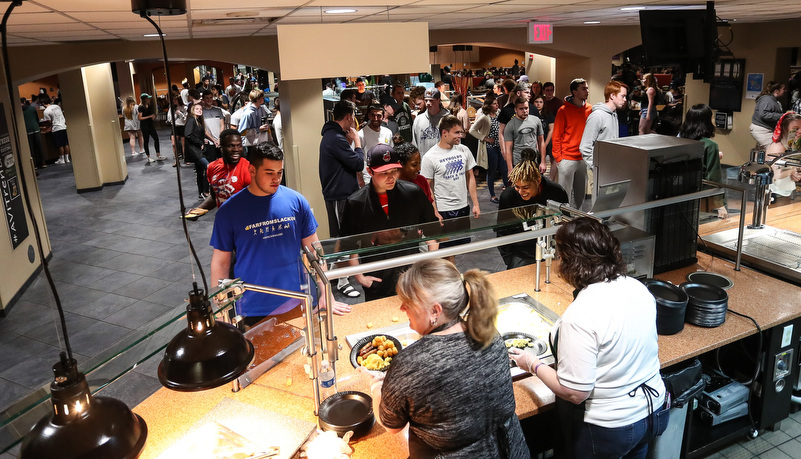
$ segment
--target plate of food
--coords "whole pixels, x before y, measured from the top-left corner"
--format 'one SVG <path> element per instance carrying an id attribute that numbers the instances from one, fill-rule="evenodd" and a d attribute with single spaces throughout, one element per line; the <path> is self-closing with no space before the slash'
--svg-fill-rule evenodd
<path id="1" fill-rule="evenodd" d="M 547 344 L 542 340 L 530 334 L 521 332 L 510 332 L 502 334 L 502 338 L 507 348 L 507 349 L 516 348 L 533 352 L 538 356 L 544 354 L 547 350 Z"/>
<path id="2" fill-rule="evenodd" d="M 384 334 L 385 335 L 372 335 L 364 337 L 355 343 L 351 351 L 350 358 L 351 364 L 356 368 L 363 366 L 369 370 L 386 371 L 389 367 L 393 358 L 402 348 L 400 341 L 393 336 Z"/>

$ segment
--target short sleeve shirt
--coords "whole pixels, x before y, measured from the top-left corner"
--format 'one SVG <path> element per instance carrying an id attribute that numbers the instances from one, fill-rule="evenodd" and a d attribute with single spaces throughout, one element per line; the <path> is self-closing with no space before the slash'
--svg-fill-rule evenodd
<path id="1" fill-rule="evenodd" d="M 425 178 L 434 180 L 434 187 L 433 192 L 438 210 L 443 211 L 457 210 L 468 206 L 468 195 L 466 174 L 477 165 L 472 154 L 468 148 L 463 145 L 455 145 L 452 149 L 446 150 L 435 144 L 423 157 L 421 165 L 421 173 Z"/>
<path id="2" fill-rule="evenodd" d="M 532 148 L 539 153 L 538 136 L 544 136 L 544 131 L 539 118 L 533 116 L 529 116 L 523 121 L 515 115 L 507 124 L 505 128 L 504 135 L 505 141 L 513 141 L 512 158 L 513 166 L 518 164 L 522 161 L 521 154 L 522 150 L 526 148 Z"/>
<path id="3" fill-rule="evenodd" d="M 240 158 L 239 162 L 233 166 L 226 165 L 222 157 L 207 165 L 207 179 L 211 187 L 214 191 L 217 207 L 219 207 L 232 196 L 248 186 L 251 182 L 251 176 L 249 172 L 249 161 L 244 158 Z"/>

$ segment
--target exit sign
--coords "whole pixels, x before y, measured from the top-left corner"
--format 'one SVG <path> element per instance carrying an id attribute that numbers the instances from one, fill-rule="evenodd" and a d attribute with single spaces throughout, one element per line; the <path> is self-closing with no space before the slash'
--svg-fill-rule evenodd
<path id="1" fill-rule="evenodd" d="M 547 23 L 530 22 L 528 25 L 528 44 L 544 44 L 553 43 L 553 24 Z"/>

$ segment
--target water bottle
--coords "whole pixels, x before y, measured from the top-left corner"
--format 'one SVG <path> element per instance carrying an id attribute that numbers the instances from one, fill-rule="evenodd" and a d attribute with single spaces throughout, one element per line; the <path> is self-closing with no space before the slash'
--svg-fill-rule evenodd
<path id="1" fill-rule="evenodd" d="M 324 400 L 336 392 L 335 385 L 335 375 L 333 370 L 327 360 L 322 360 L 319 374 L 320 396 L 322 402 Z"/>

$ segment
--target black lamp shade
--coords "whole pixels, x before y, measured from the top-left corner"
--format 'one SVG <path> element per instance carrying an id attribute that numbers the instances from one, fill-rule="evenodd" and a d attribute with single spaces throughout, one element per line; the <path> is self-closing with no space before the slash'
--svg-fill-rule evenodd
<path id="1" fill-rule="evenodd" d="M 140 15 L 179 15 L 186 14 L 186 0 L 132 0 L 131 3 L 133 12 Z"/>
<path id="2" fill-rule="evenodd" d="M 83 374 L 78 373 L 78 382 L 61 388 L 56 381 L 51 385 L 53 412 L 39 421 L 24 438 L 19 457 L 25 459 L 62 458 L 101 459 L 109 458 L 132 459 L 139 457 L 144 447 L 147 436 L 147 427 L 143 419 L 134 413 L 121 401 L 109 397 L 92 396 Z"/>
<path id="3" fill-rule="evenodd" d="M 254 347 L 234 325 L 215 321 L 209 307 L 195 309 L 191 303 L 187 308 L 188 326 L 174 337 L 168 345 L 158 369 L 158 377 L 163 386 L 173 390 L 190 392 L 204 390 L 220 386 L 235 379 L 247 369 L 254 356 Z"/>

